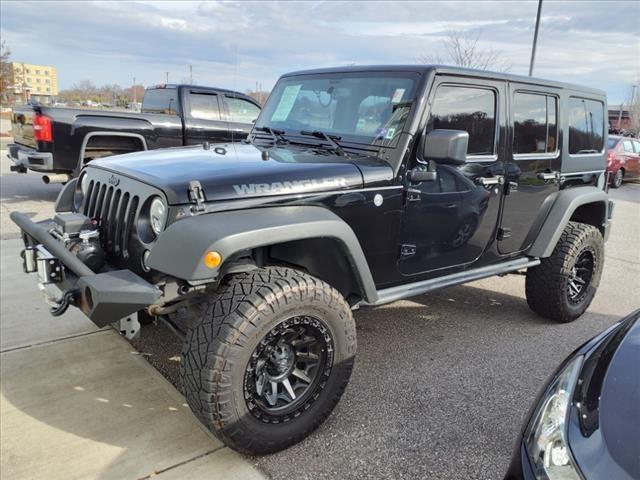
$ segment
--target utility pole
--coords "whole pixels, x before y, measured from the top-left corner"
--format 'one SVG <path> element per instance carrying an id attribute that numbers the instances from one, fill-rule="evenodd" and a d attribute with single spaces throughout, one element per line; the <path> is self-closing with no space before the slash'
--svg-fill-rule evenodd
<path id="1" fill-rule="evenodd" d="M 191 65 L 189 65 L 190 79 L 190 84 L 193 85 L 193 66 Z"/>
<path id="2" fill-rule="evenodd" d="M 134 105 L 137 105 L 137 94 L 136 83 L 136 79 L 134 75 L 133 80 L 133 101 Z"/>
<path id="3" fill-rule="evenodd" d="M 533 43 L 531 57 L 529 71 L 529 76 L 533 76 L 533 71 L 536 51 L 537 43 L 539 28 L 541 13 L 542 4 L 542 0 L 539 0 L 538 6 L 537 13 L 535 28 Z"/>
<path id="4" fill-rule="evenodd" d="M 167 72 L 169 71 L 165 72 L 166 76 L 166 82 L 164 83 L 168 84 L 169 82 L 169 72 Z"/>

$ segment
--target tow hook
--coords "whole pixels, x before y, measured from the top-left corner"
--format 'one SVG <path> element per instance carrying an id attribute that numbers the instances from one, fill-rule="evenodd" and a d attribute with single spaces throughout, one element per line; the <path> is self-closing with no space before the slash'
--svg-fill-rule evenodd
<path id="1" fill-rule="evenodd" d="M 75 305 L 75 291 L 71 290 L 66 292 L 65 292 L 61 300 L 55 305 L 50 308 L 50 314 L 55 317 L 59 316 L 65 313 L 70 305 Z"/>

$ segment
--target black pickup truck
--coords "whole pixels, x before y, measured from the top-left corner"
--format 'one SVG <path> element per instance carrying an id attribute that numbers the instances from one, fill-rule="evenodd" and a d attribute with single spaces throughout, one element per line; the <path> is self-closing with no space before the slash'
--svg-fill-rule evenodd
<path id="1" fill-rule="evenodd" d="M 29 169 L 50 174 L 43 177 L 45 183 L 55 182 L 62 183 L 77 175 L 83 166 L 92 159 L 112 155 L 144 150 L 205 143 L 232 142 L 246 138 L 260 112 L 261 106 L 250 97 L 238 92 L 216 88 L 187 85 L 161 85 L 146 89 L 140 113 L 122 111 L 74 109 L 27 105 L 14 108 L 12 116 L 12 129 L 14 141 L 8 148 L 13 171 L 24 173 Z"/>

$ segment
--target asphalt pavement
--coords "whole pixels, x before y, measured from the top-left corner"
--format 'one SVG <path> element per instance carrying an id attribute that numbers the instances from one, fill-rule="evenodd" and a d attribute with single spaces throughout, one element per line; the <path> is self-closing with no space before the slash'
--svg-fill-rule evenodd
<path id="1" fill-rule="evenodd" d="M 498 479 L 503 475 L 511 455 L 514 441 L 535 395 L 560 361 L 581 343 L 640 306 L 637 296 L 640 284 L 640 185 L 626 184 L 621 189 L 610 191 L 616 205 L 612 235 L 606 247 L 605 268 L 600 288 L 592 305 L 585 315 L 571 324 L 556 324 L 539 317 L 529 310 L 524 297 L 524 277 L 517 275 L 497 277 L 447 289 L 373 309 L 363 309 L 355 313 L 358 336 L 358 355 L 351 382 L 336 410 L 322 426 L 306 440 L 280 453 L 259 458 L 246 458 L 274 479 L 462 479 Z M 56 188 L 36 183 L 31 173 L 23 178 L 2 176 L 2 237 L 16 235 L 5 228 L 5 209 L 28 208 L 36 217 L 47 213 Z M 176 386 L 181 342 L 162 325 L 144 326 L 142 338 L 133 344 L 153 366 Z"/>

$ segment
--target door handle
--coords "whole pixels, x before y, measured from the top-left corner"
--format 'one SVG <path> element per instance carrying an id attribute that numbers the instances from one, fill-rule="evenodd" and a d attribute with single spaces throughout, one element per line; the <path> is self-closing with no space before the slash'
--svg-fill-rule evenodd
<path id="1" fill-rule="evenodd" d="M 537 178 L 545 181 L 556 180 L 558 179 L 558 173 L 560 172 L 541 172 L 537 174 Z"/>
<path id="2" fill-rule="evenodd" d="M 477 181 L 480 185 L 485 186 L 501 185 L 504 184 L 504 177 L 499 175 L 498 176 L 490 177 L 481 177 L 477 178 Z"/>

